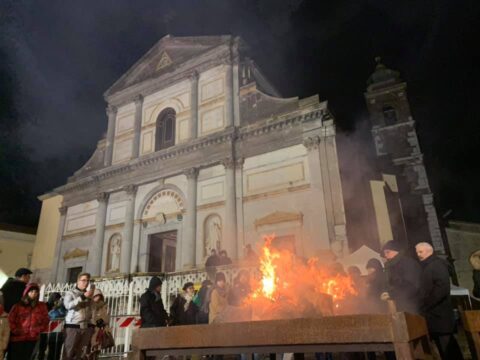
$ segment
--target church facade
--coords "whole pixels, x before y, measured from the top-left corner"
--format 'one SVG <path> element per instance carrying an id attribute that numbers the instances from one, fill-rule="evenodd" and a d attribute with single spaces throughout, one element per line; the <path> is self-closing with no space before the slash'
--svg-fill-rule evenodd
<path id="1" fill-rule="evenodd" d="M 44 209 L 62 199 L 56 223 L 56 239 L 44 239 L 43 243 L 55 243 L 54 249 L 36 252 L 34 259 L 51 251 L 52 267 L 36 270 L 40 279 L 61 282 L 73 280 L 80 271 L 87 271 L 96 276 L 112 276 L 142 272 L 170 272 L 202 268 L 211 249 L 224 250 L 234 262 L 241 259 L 248 244 L 259 250 L 264 235 L 275 234 L 276 246 L 289 248 L 304 257 L 311 257 L 328 250 L 340 258 L 364 244 L 377 250 L 385 241 L 396 239 L 412 244 L 426 240 L 434 243 L 438 252 L 443 252 L 435 210 L 411 117 L 405 117 L 405 103 L 392 101 L 403 89 L 399 78 L 381 78 L 378 66 L 365 95 L 372 119 L 370 148 L 339 155 L 334 120 L 326 102 L 315 96 L 303 99 L 282 97 L 249 56 L 247 47 L 240 38 L 228 36 L 174 37 L 168 35 L 162 39 L 127 71 L 104 95 L 107 105 L 108 128 L 105 138 L 100 140 L 92 157 L 64 185 L 41 197 Z M 376 167 L 368 174 L 350 173 L 349 159 L 370 150 Z M 402 204 L 407 201 L 417 223 L 410 225 L 403 215 Z M 421 235 L 411 235 L 419 223 L 421 227 Z"/>
<path id="2" fill-rule="evenodd" d="M 100 140 L 92 158 L 63 185 L 53 191 L 63 196 L 51 281 L 63 281 L 73 278 L 78 271 L 88 271 L 95 275 L 111 275 L 138 272 L 166 272 L 203 267 L 205 259 L 212 249 L 225 250 L 234 261 L 243 257 L 244 247 L 261 243 L 263 235 L 274 233 L 279 246 L 287 246 L 302 256 L 311 256 L 321 249 L 335 248 L 338 254 L 347 249 L 346 224 L 336 146 L 334 121 L 325 102 L 319 102 L 317 95 L 306 99 L 282 98 L 250 58 L 241 40 L 230 36 L 180 37 L 165 36 L 106 92 L 108 127 L 106 138 Z"/>

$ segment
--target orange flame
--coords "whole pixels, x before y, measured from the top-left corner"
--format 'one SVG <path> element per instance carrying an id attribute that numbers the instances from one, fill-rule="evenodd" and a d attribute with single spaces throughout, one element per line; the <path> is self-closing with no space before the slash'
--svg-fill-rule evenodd
<path id="1" fill-rule="evenodd" d="M 262 274 L 261 287 L 258 287 L 256 291 L 254 292 L 253 297 L 257 297 L 263 295 L 264 297 L 273 301 L 275 300 L 274 295 L 276 291 L 277 285 L 277 280 L 276 270 L 277 266 L 273 262 L 281 256 L 276 252 L 272 252 L 270 248 L 270 244 L 274 237 L 272 236 L 267 236 L 265 239 L 266 244 L 262 249 L 262 255 L 260 259 L 260 270 Z"/>
<path id="2" fill-rule="evenodd" d="M 351 278 L 345 274 L 335 274 L 326 266 L 322 266 L 316 258 L 309 259 L 306 263 L 297 257 L 291 251 L 278 249 L 272 246 L 272 241 L 276 239 L 274 235 L 264 237 L 265 242 L 259 259 L 260 271 L 260 279 L 254 284 L 250 302 L 254 304 L 256 308 L 262 308 L 261 311 L 270 313 L 284 311 L 287 307 L 290 314 L 293 310 L 299 313 L 314 312 L 319 313 L 332 312 L 340 307 L 340 303 L 347 298 L 358 295 L 357 291 Z"/>

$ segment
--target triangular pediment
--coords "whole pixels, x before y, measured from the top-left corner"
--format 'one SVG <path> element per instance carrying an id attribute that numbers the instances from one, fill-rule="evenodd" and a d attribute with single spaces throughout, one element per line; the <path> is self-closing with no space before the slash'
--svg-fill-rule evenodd
<path id="1" fill-rule="evenodd" d="M 150 79 L 156 78 L 167 72 L 170 72 L 183 63 L 206 52 L 207 51 L 230 41 L 231 36 L 210 36 L 188 37 L 174 37 L 168 34 L 158 42 L 143 56 L 119 79 L 106 91 L 105 95 L 109 96 L 115 93 L 131 86 Z"/>

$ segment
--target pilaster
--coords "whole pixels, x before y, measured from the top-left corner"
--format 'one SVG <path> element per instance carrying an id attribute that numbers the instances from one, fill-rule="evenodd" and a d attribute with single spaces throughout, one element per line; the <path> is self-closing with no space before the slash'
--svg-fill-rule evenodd
<path id="1" fill-rule="evenodd" d="M 51 272 L 50 278 L 52 283 L 61 281 L 64 279 L 60 279 L 58 275 L 59 262 L 61 257 L 61 253 L 60 255 L 62 245 L 62 241 L 65 228 L 66 216 L 68 208 L 63 206 L 58 209 L 60 214 L 60 218 L 58 227 L 56 243 L 55 247 L 54 260 L 53 266 Z"/>
<path id="2" fill-rule="evenodd" d="M 132 159 L 138 158 L 139 154 L 140 140 L 141 131 L 142 117 L 143 101 L 144 99 L 142 95 L 139 95 L 134 98 L 135 109 L 134 128 L 134 134 L 132 148 Z"/>
<path id="3" fill-rule="evenodd" d="M 245 243 L 244 232 L 244 219 L 243 196 L 243 170 L 244 158 L 237 158 L 235 161 L 235 185 L 236 207 L 236 217 L 237 233 L 236 231 L 237 239 L 237 255 L 239 258 L 243 257 Z"/>
<path id="4" fill-rule="evenodd" d="M 233 80 L 232 65 L 230 62 L 225 65 L 226 82 L 225 89 L 225 95 L 226 117 L 226 127 L 230 127 L 234 125 L 234 118 L 233 114 L 234 110 L 233 105 Z"/>
<path id="5" fill-rule="evenodd" d="M 224 238 L 225 249 L 231 259 L 238 259 L 237 225 L 236 198 L 235 171 L 235 162 L 233 158 L 230 157 L 223 160 L 223 164 L 225 168 L 226 198 L 225 196 L 225 226 L 223 234 Z"/>
<path id="6" fill-rule="evenodd" d="M 190 104 L 191 112 L 190 134 L 190 138 L 193 139 L 197 138 L 198 134 L 198 93 L 199 93 L 198 89 L 198 85 L 199 75 L 197 71 L 194 71 L 190 77 L 191 91 L 191 106 Z"/>
<path id="7" fill-rule="evenodd" d="M 104 192 L 97 194 L 98 207 L 96 215 L 96 230 L 94 243 L 92 247 L 92 251 L 88 255 L 92 257 L 89 260 L 90 269 L 86 269 L 91 273 L 92 276 L 100 276 L 102 272 L 102 257 L 104 244 L 105 232 L 105 226 L 109 194 Z"/>
<path id="8" fill-rule="evenodd" d="M 196 253 L 196 220 L 197 216 L 196 212 L 197 194 L 197 184 L 198 168 L 191 168 L 185 171 L 185 174 L 187 178 L 187 210 L 185 218 L 184 236 L 182 238 L 182 264 L 184 269 L 193 268 L 196 263 L 195 259 Z"/>
<path id="9" fill-rule="evenodd" d="M 239 80 L 239 58 L 240 58 L 238 50 L 238 40 L 237 38 L 232 49 L 232 74 L 233 80 L 232 78 L 233 94 L 233 114 L 234 120 L 233 122 L 236 127 L 240 126 L 240 116 L 239 93 L 239 87 L 240 89 Z"/>
<path id="10" fill-rule="evenodd" d="M 304 139 L 303 144 L 307 150 L 307 155 L 312 192 L 313 197 L 309 215 L 315 218 L 309 233 L 314 234 L 312 239 L 311 244 L 316 244 L 315 248 L 305 248 L 305 253 L 311 253 L 317 250 L 330 248 L 330 245 L 334 238 L 333 216 L 331 206 L 331 198 L 327 184 L 324 183 L 324 178 L 323 170 L 321 166 L 320 148 L 321 140 L 320 136 L 314 135 Z"/>
<path id="11" fill-rule="evenodd" d="M 121 245 L 121 251 L 120 272 L 125 274 L 130 272 L 131 268 L 132 249 L 133 239 L 134 221 L 135 199 L 136 195 L 137 187 L 136 185 L 127 185 L 124 189 L 127 195 L 127 200 L 125 217 L 124 228 L 124 234 Z"/>
<path id="12" fill-rule="evenodd" d="M 104 165 L 109 167 L 112 163 L 113 153 L 113 149 L 115 134 L 115 124 L 116 120 L 117 108 L 113 106 L 109 105 L 106 110 L 108 118 L 108 124 L 106 140 L 106 145 L 104 157 Z"/>

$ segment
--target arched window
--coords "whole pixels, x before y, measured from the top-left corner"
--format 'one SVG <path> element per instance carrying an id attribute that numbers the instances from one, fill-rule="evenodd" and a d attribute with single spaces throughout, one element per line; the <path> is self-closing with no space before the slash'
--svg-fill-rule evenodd
<path id="1" fill-rule="evenodd" d="M 162 111 L 159 115 L 156 122 L 156 132 L 155 151 L 167 148 L 173 146 L 175 143 L 176 114 L 174 109 L 168 108 Z"/>
<path id="2" fill-rule="evenodd" d="M 397 123 L 397 114 L 395 108 L 394 108 L 391 106 L 384 106 L 383 108 L 383 112 L 385 125 L 392 125 Z"/>

